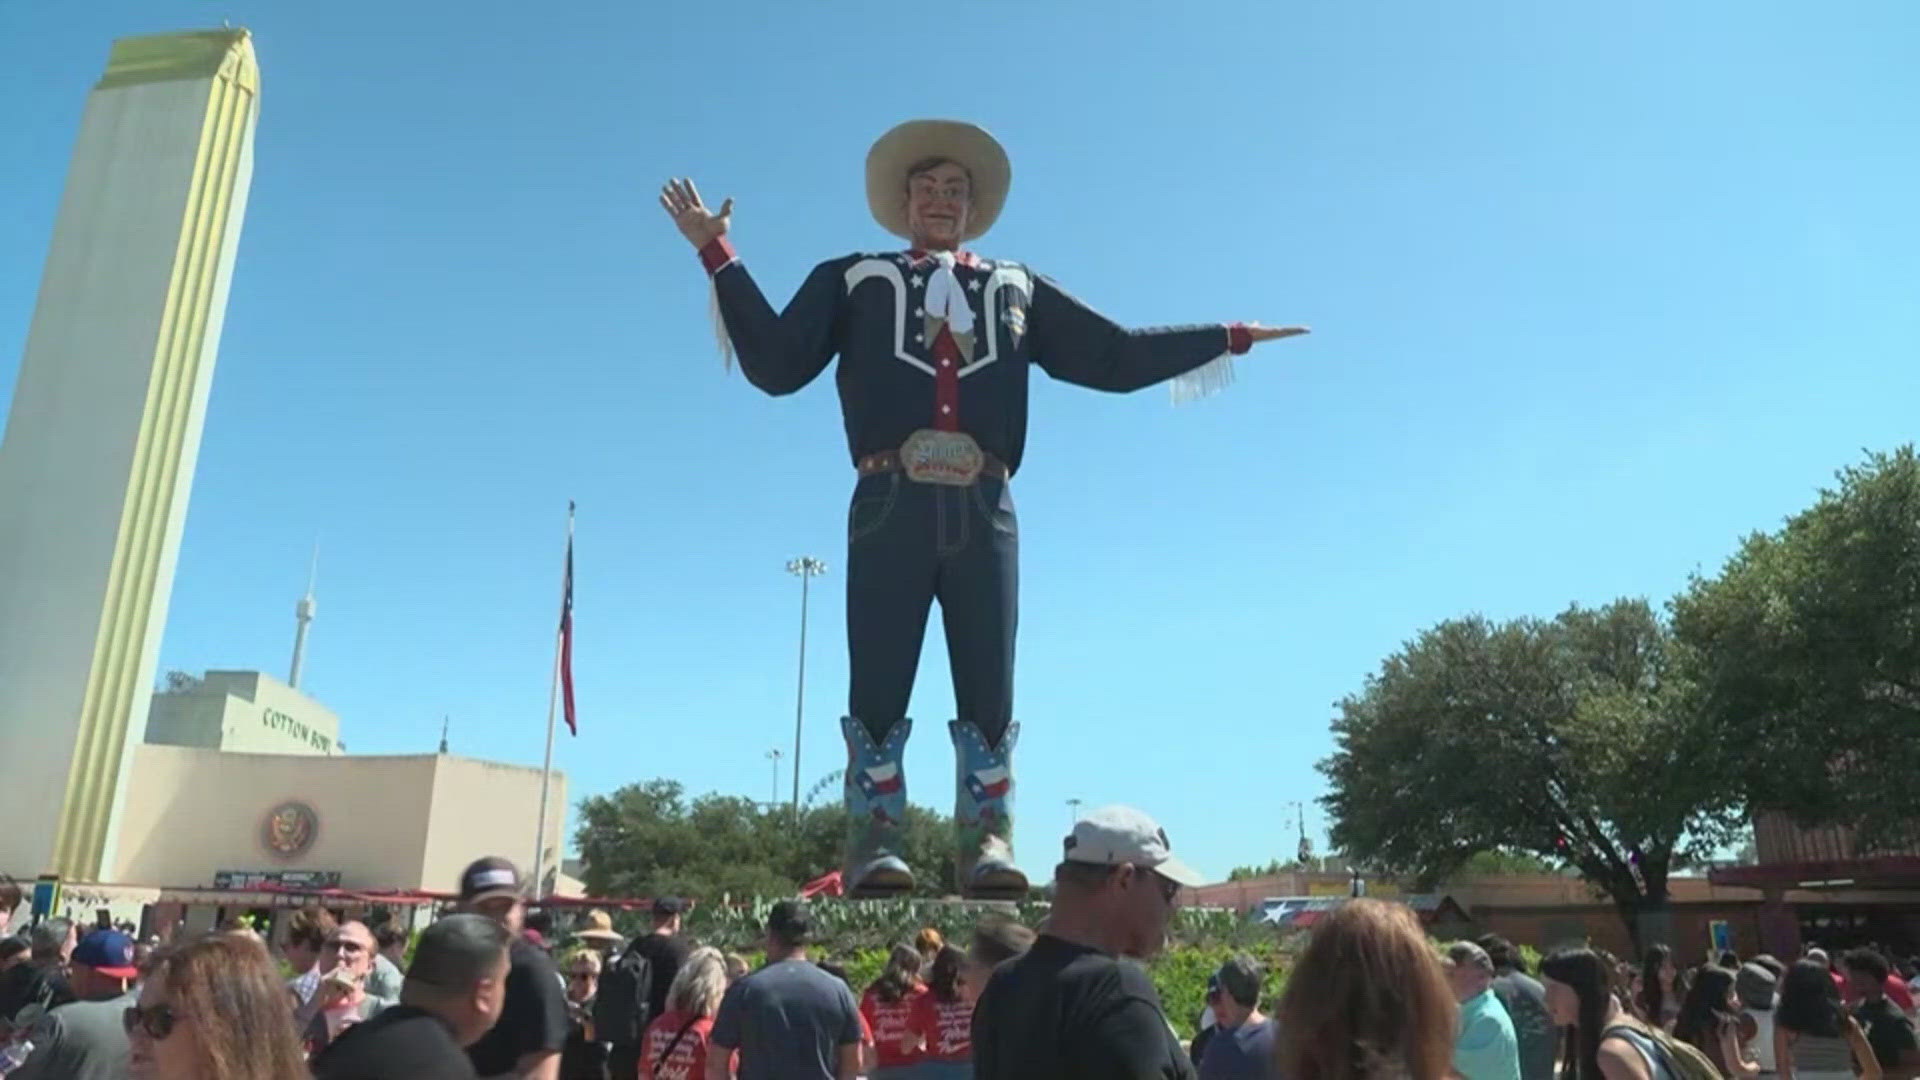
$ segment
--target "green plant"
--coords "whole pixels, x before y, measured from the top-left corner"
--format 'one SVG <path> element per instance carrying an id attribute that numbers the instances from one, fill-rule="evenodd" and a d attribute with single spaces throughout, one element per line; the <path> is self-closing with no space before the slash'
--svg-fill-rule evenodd
<path id="1" fill-rule="evenodd" d="M 970 938 L 973 928 L 990 913 L 1002 913 L 1028 925 L 1038 925 L 1046 910 L 1043 904 L 991 905 L 910 899 L 902 900 L 849 902 L 824 900 L 810 904 L 820 953 L 836 957 L 871 950 L 884 951 L 896 944 L 910 943 L 923 927 L 932 926 L 948 939 L 963 944 Z M 690 938 L 728 951 L 747 952 L 763 944 L 765 919 L 777 899 L 765 897 L 731 903 L 701 903 L 685 917 L 684 932 Z M 615 920 L 619 930 L 628 935 L 646 932 L 647 923 L 643 913 L 625 913 Z"/>

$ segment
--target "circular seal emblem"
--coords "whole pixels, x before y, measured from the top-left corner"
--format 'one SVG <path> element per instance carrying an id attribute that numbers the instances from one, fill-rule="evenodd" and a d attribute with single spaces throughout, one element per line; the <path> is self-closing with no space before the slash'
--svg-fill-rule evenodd
<path id="1" fill-rule="evenodd" d="M 287 801 L 269 810 L 262 827 L 263 842 L 270 851 L 281 858 L 291 859 L 303 854 L 312 844 L 317 834 L 318 818 L 314 810 L 302 801 Z"/>

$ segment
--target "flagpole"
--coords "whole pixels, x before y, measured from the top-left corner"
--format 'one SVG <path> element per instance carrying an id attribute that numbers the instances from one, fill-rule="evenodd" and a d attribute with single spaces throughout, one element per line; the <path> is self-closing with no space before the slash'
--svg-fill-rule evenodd
<path id="1" fill-rule="evenodd" d="M 532 900 L 542 899 L 544 890 L 544 851 L 551 782 L 556 713 L 560 687 L 560 673 L 564 632 L 562 628 L 556 626 L 556 640 L 549 700 L 544 761 L 542 773 L 538 816 L 536 822 L 536 836 L 532 866 L 533 883 Z M 570 572 L 570 560 L 574 531 L 574 504 L 570 499 L 567 522 L 567 565 L 563 565 L 562 608 L 566 606 Z"/>

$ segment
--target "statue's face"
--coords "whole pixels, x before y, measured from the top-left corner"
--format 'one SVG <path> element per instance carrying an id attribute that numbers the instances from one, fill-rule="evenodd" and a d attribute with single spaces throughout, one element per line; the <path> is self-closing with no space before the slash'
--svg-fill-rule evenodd
<path id="1" fill-rule="evenodd" d="M 908 177 L 906 197 L 908 225 L 917 246 L 932 250 L 948 250 L 958 247 L 968 227 L 972 205 L 970 178 L 965 168 L 951 162 L 943 162 Z"/>

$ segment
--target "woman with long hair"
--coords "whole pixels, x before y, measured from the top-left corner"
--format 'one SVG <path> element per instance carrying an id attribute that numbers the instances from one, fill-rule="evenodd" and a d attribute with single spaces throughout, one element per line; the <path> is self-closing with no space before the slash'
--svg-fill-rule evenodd
<path id="1" fill-rule="evenodd" d="M 1312 928 L 1310 941 L 1291 973 L 1277 1012 L 1276 1074 L 1293 1080 L 1442 1080 L 1450 1074 L 1458 1008 L 1438 957 L 1410 908 L 1365 898 L 1352 900 L 1331 911 Z"/>
<path id="2" fill-rule="evenodd" d="M 1748 1080 L 1759 1075 L 1759 1063 L 1749 1060 L 1743 1049 L 1740 1031 L 1741 1003 L 1735 990 L 1736 974 L 1731 969 L 1709 965 L 1696 972 L 1683 1002 L 1673 1035 L 1702 1051 L 1723 1076 L 1738 1080 Z"/>
<path id="3" fill-rule="evenodd" d="M 1649 1024 L 1658 1026 L 1671 1032 L 1679 1014 L 1682 999 L 1674 986 L 1679 973 L 1671 957 L 1671 949 L 1663 944 L 1653 944 L 1645 951 L 1640 973 L 1637 1005 L 1640 1018 Z"/>
<path id="4" fill-rule="evenodd" d="M 917 1080 L 968 1080 L 972 1076 L 971 1053 L 971 1024 L 975 1000 L 966 995 L 963 985 L 964 952 L 953 946 L 945 944 L 935 955 L 931 965 L 927 992 L 917 996 L 912 1025 L 924 1048 L 924 1056 L 914 1075 Z"/>
<path id="5" fill-rule="evenodd" d="M 916 948 L 906 945 L 893 947 L 886 968 L 861 997 L 860 1010 L 872 1031 L 875 1050 L 870 1080 L 903 1080 L 920 1061 L 925 1041 L 912 1025 L 917 999 L 925 990 L 920 981 L 921 957 Z"/>
<path id="6" fill-rule="evenodd" d="M 1825 963 L 1803 959 L 1790 967 L 1781 983 L 1774 1015 L 1774 1040 L 1776 1071 L 1781 1080 L 1852 1080 L 1857 1067 L 1860 1080 L 1880 1080 L 1882 1070 L 1860 1026 L 1843 1007 Z"/>
<path id="7" fill-rule="evenodd" d="M 135 1080 L 304 1080 L 308 1074 L 291 1018 L 285 984 L 258 938 L 216 933 L 158 956 L 135 1004 L 123 1016 L 130 1043 L 129 1075 Z"/>
<path id="8" fill-rule="evenodd" d="M 708 946 L 693 950 L 682 964 L 669 988 L 663 1013 L 651 1021 L 645 1033 L 640 1058 L 638 1080 L 653 1080 L 657 1076 L 680 1076 L 700 1080 L 706 1075 L 710 1031 L 728 984 L 725 958 L 719 950 Z"/>
<path id="9" fill-rule="evenodd" d="M 1542 961 L 1540 969 L 1550 1016 L 1565 1032 L 1560 1080 L 1673 1080 L 1652 1037 L 1622 1005 L 1613 985 L 1612 964 L 1589 948 L 1560 949 Z"/>

